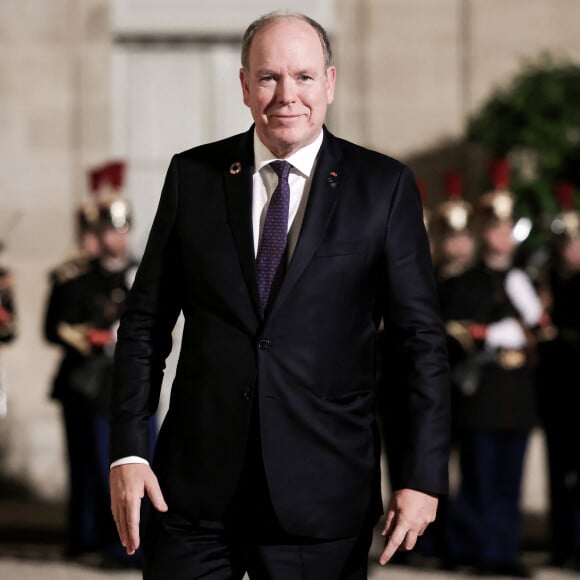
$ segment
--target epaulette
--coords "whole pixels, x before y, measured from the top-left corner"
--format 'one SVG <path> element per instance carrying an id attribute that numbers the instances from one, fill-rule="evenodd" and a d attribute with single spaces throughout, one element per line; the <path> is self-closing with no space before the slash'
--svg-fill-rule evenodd
<path id="1" fill-rule="evenodd" d="M 50 276 L 54 283 L 60 285 L 75 279 L 86 273 L 89 269 L 89 265 L 90 261 L 86 257 L 77 256 L 65 261 L 53 269 Z"/>

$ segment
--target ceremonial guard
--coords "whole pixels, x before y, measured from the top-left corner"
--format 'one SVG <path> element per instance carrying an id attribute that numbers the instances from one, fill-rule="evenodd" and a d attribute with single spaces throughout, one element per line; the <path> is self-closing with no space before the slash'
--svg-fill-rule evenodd
<path id="1" fill-rule="evenodd" d="M 460 389 L 454 405 L 460 460 L 460 490 L 450 505 L 448 545 L 454 563 L 474 565 L 481 574 L 529 577 L 529 572 L 519 561 L 521 531 L 520 497 L 524 460 L 529 434 L 536 422 L 536 405 L 533 376 L 534 343 L 530 332 L 542 321 L 543 311 L 542 304 L 528 276 L 512 265 L 517 243 L 514 236 L 514 196 L 508 191 L 509 171 L 506 161 L 493 165 L 494 190 L 481 197 L 476 209 L 475 220 L 481 242 L 481 259 L 470 269 L 458 277 L 441 301 L 450 339 L 456 345 L 451 355 L 462 359 L 452 361 L 455 386 Z"/>
<path id="2" fill-rule="evenodd" d="M 121 195 L 124 167 L 122 163 L 110 163 L 100 169 L 93 182 L 97 184 L 97 195 L 80 209 L 81 240 L 86 233 L 96 235 L 98 251 L 89 253 L 87 249 L 55 270 L 52 276 L 53 283 L 45 320 L 46 339 L 63 347 L 63 357 L 53 385 L 52 396 L 62 404 L 69 465 L 69 555 L 74 558 L 94 551 L 103 554 L 108 564 L 123 563 L 126 558 L 117 538 L 109 508 L 108 477 L 109 468 L 108 449 L 108 412 L 113 351 L 116 339 L 116 329 L 126 295 L 132 283 L 137 263 L 129 256 L 128 239 L 131 218 L 128 203 Z"/>
<path id="3" fill-rule="evenodd" d="M 473 205 L 463 198 L 463 175 L 457 171 L 449 171 L 444 176 L 446 199 L 435 208 L 431 234 L 435 250 L 435 256 L 434 265 L 439 296 L 442 303 L 447 303 L 453 291 L 453 286 L 460 276 L 473 267 L 477 256 L 477 245 L 473 228 L 474 210 Z M 448 340 L 448 349 L 451 367 L 465 356 L 463 348 L 453 337 Z M 452 398 L 456 397 L 459 391 L 456 387 L 452 392 Z"/>
<path id="4" fill-rule="evenodd" d="M 10 271 L 0 265 L 0 343 L 7 343 L 13 340 L 16 335 L 16 324 L 14 298 L 13 292 L 14 290 L 12 276 Z"/>
<path id="5" fill-rule="evenodd" d="M 6 268 L 0 266 L 0 348 L 14 339 L 16 335 L 16 319 L 13 282 L 11 272 Z M 1 359 L 0 360 L 0 417 L 7 415 L 7 386 Z M 2 244 L 0 241 L 0 253 L 2 250 Z"/>
<path id="6" fill-rule="evenodd" d="M 473 209 L 472 204 L 463 199 L 463 175 L 457 171 L 449 171 L 444 176 L 446 200 L 437 206 L 432 221 L 432 233 L 435 249 L 435 268 L 437 281 L 442 284 L 464 272 L 473 265 L 475 259 L 476 245 L 472 229 Z"/>
<path id="7" fill-rule="evenodd" d="M 75 224 L 76 249 L 73 254 L 51 270 L 49 274 L 49 290 L 44 319 L 44 336 L 47 341 L 54 344 L 61 344 L 57 330 L 57 326 L 60 319 L 60 312 L 62 291 L 68 282 L 77 278 L 86 272 L 90 261 L 100 255 L 101 247 L 98 234 L 99 214 L 98 198 L 105 187 L 105 168 L 96 168 L 87 173 L 91 197 L 79 205 L 74 214 Z M 59 373 L 57 371 L 54 387 L 58 391 Z M 62 369 L 66 374 L 66 369 Z"/>
<path id="8" fill-rule="evenodd" d="M 547 338 L 551 338 L 540 343 L 540 363 L 538 369 L 538 385 L 541 415 L 545 435 L 548 459 L 549 486 L 550 544 L 550 565 L 580 570 L 580 423 L 578 419 L 578 361 L 580 357 L 580 212 L 575 208 L 573 183 L 563 182 L 557 185 L 556 192 L 561 210 L 551 223 L 552 257 L 543 289 L 546 293 L 553 331 Z"/>

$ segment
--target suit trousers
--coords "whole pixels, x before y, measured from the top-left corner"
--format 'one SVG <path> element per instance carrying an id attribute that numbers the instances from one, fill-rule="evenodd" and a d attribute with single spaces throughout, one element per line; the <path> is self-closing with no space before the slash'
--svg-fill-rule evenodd
<path id="1" fill-rule="evenodd" d="M 259 428 L 255 411 L 251 427 L 248 448 L 239 485 L 229 508 L 221 521 L 194 521 L 174 512 L 150 513 L 143 538 L 144 580 L 241 580 L 246 572 L 251 580 L 367 580 L 368 554 L 371 545 L 374 523 L 370 519 L 357 536 L 332 539 L 319 539 L 294 536 L 287 533 L 277 520 L 268 490 L 260 448 Z"/>

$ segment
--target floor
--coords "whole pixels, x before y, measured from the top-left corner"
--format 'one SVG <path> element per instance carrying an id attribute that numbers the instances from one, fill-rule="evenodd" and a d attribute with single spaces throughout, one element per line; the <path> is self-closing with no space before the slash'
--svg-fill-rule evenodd
<path id="1" fill-rule="evenodd" d="M 140 580 L 141 574 L 137 571 L 126 571 L 103 569 L 96 558 L 88 558 L 81 562 L 70 562 L 62 559 L 60 547 L 64 538 L 62 515 L 62 506 L 28 502 L 0 501 L 0 580 L 97 580 L 101 579 Z M 461 580 L 474 577 L 468 571 L 452 572 L 445 572 L 424 567 L 388 565 L 382 568 L 376 563 L 382 546 L 382 541 L 378 533 L 371 549 L 369 563 L 369 580 Z M 535 572 L 534 576 L 535 580 L 580 580 L 580 573 L 567 572 L 549 568 L 543 565 L 546 558 L 545 554 L 532 547 L 524 553 L 524 561 Z M 535 523 L 534 526 L 537 530 L 541 523 Z"/>
<path id="2" fill-rule="evenodd" d="M 114 578 L 118 580 L 141 580 L 141 574 L 137 571 L 104 570 L 99 568 L 96 562 L 72 563 L 63 561 L 51 547 L 46 545 L 12 545 L 10 550 L 0 546 L 0 579 L 5 580 L 96 580 Z M 381 567 L 371 562 L 368 580 L 461 580 L 474 577 L 466 572 L 444 572 L 425 569 L 389 565 Z M 580 574 L 555 570 L 538 566 L 541 555 L 536 553 L 525 554 L 526 562 L 534 567 L 536 580 L 571 580 L 580 578 Z"/>

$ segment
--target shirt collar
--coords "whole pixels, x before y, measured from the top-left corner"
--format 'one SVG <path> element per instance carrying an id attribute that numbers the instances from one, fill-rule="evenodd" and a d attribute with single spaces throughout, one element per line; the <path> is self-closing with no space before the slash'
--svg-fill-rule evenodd
<path id="1" fill-rule="evenodd" d="M 315 162 L 323 140 L 323 130 L 311 144 L 307 145 L 285 159 L 297 170 L 307 178 L 311 176 Z M 254 158 L 256 171 L 260 171 L 265 166 L 277 159 L 261 141 L 254 129 Z"/>

